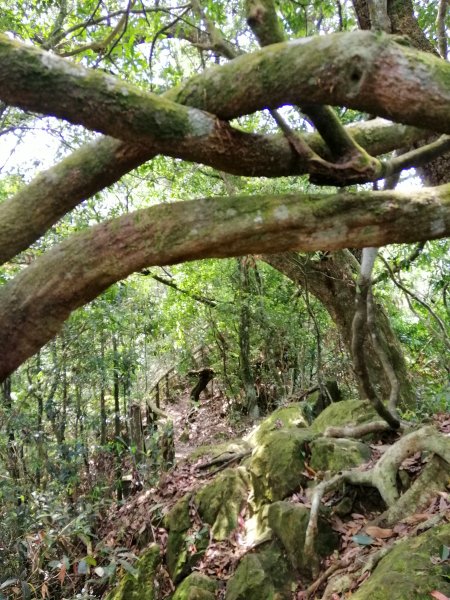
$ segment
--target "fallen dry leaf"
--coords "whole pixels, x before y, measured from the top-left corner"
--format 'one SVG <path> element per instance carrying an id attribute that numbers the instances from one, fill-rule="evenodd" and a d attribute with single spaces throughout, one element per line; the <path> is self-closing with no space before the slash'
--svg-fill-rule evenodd
<path id="1" fill-rule="evenodd" d="M 394 533 L 393 529 L 385 529 L 375 526 L 369 526 L 365 528 L 365 532 L 369 535 L 375 538 L 384 539 L 391 537 Z"/>
<path id="2" fill-rule="evenodd" d="M 430 518 L 430 514 L 426 513 L 417 513 L 407 517 L 401 521 L 402 523 L 413 524 L 426 521 Z"/>
<path id="3" fill-rule="evenodd" d="M 430 593 L 431 597 L 435 598 L 435 600 L 450 600 L 447 596 L 438 591 L 434 591 Z"/>

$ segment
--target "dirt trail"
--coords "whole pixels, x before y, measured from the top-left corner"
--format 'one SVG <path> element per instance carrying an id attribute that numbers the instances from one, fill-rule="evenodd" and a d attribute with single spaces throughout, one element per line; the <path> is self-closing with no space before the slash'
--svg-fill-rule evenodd
<path id="1" fill-rule="evenodd" d="M 217 444 L 225 440 L 242 435 L 245 428 L 245 422 L 235 426 L 230 425 L 227 415 L 228 401 L 216 384 L 212 388 L 210 383 L 206 390 L 201 395 L 198 405 L 191 401 L 189 394 L 191 387 L 186 387 L 182 392 L 177 394 L 171 401 L 165 401 L 162 410 L 173 420 L 176 458 L 178 460 L 184 458 L 200 446 Z"/>

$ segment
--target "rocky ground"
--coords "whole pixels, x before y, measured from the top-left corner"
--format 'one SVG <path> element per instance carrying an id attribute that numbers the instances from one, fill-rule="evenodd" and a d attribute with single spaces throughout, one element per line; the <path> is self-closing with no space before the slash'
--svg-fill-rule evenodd
<path id="1" fill-rule="evenodd" d="M 217 388 L 194 407 L 185 392 L 162 408 L 173 421 L 177 464 L 165 473 L 159 483 L 131 497 L 121 508 L 113 507 L 103 525 L 104 544 L 124 547 L 141 556 L 138 577 L 127 576 L 108 598 L 118 600 L 146 597 L 150 600 L 211 600 L 219 597 L 228 600 L 272 600 L 318 598 L 337 600 L 344 598 L 390 600 L 433 598 L 443 600 L 450 595 L 450 496 L 446 487 L 450 476 L 448 460 L 450 422 L 447 415 L 437 415 L 434 424 L 402 435 L 384 432 L 367 435 L 360 440 L 352 437 L 326 437 L 327 428 L 353 424 L 359 426 L 376 421 L 376 416 L 365 403 L 354 400 L 334 404 L 308 425 L 301 402 L 280 408 L 251 432 L 247 423 L 231 426 L 226 416 L 230 406 Z M 397 452 L 393 487 L 374 474 L 387 472 Z M 426 446 L 431 438 L 443 446 L 436 457 Z"/>

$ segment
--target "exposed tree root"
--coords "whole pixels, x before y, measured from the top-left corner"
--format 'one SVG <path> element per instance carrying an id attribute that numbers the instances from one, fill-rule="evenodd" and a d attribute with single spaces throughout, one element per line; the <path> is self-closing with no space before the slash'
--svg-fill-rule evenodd
<path id="1" fill-rule="evenodd" d="M 354 582 L 360 580 L 363 575 L 368 572 L 372 572 L 380 561 L 393 549 L 395 545 L 406 538 L 402 538 L 402 539 L 394 541 L 368 556 L 363 566 L 350 573 L 346 572 L 344 576 L 338 577 L 338 576 L 330 580 L 322 596 L 322 600 L 331 600 L 336 597 L 335 595 L 337 590 L 342 592 L 351 588 Z M 339 564 L 339 569 L 342 567 Z"/>
<path id="2" fill-rule="evenodd" d="M 428 505 L 437 494 L 445 488 L 450 476 L 450 464 L 437 456 L 433 456 L 422 472 L 409 489 L 399 497 L 397 501 L 371 523 L 373 525 L 388 527 L 406 518 L 413 513 Z"/>
<path id="3" fill-rule="evenodd" d="M 214 457 L 210 460 L 197 466 L 198 469 L 206 469 L 214 465 L 222 465 L 218 470 L 225 468 L 230 464 L 236 461 L 238 461 L 248 456 L 252 453 L 252 449 L 251 448 L 238 452 L 224 452 Z"/>
<path id="4" fill-rule="evenodd" d="M 371 470 L 363 471 L 354 469 L 339 473 L 321 483 L 311 490 L 311 510 L 305 538 L 304 552 L 310 563 L 313 576 L 317 576 L 319 569 L 319 560 L 315 550 L 320 504 L 324 494 L 336 489 L 344 482 L 356 485 L 371 486 L 377 489 L 389 510 L 393 512 L 388 514 L 388 518 L 395 514 L 395 507 L 401 496 L 397 487 L 397 473 L 403 461 L 417 452 L 428 451 L 438 456 L 450 466 L 450 439 L 441 434 L 432 426 L 426 426 L 403 437 L 388 449 Z"/>
<path id="5" fill-rule="evenodd" d="M 326 437 L 341 438 L 360 438 L 368 434 L 389 431 L 391 431 L 391 426 L 385 421 L 375 421 L 373 422 L 367 423 L 360 425 L 350 425 L 339 427 L 335 427 L 331 426 L 326 429 L 323 435 Z"/>
<path id="6" fill-rule="evenodd" d="M 353 556 L 348 556 L 336 562 L 331 565 L 318 577 L 315 580 L 305 591 L 306 600 L 313 598 L 315 593 L 328 578 L 332 575 L 338 571 L 342 569 L 346 569 L 351 563 L 353 559 Z"/>

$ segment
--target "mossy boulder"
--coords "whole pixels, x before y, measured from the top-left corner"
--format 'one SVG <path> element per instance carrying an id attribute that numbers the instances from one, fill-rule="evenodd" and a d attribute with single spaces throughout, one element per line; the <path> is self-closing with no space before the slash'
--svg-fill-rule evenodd
<path id="1" fill-rule="evenodd" d="M 181 582 L 171 600 L 214 600 L 217 587 L 217 583 L 205 575 L 195 572 L 193 572 Z"/>
<path id="2" fill-rule="evenodd" d="M 450 596 L 449 561 L 440 561 L 442 546 L 450 546 L 450 523 L 430 530 L 417 537 L 411 538 L 401 542 L 380 561 L 370 578 L 352 596 L 352 600 L 418 600 L 428 600 L 431 596 L 431 592 L 437 590 L 446 596 Z"/>
<path id="3" fill-rule="evenodd" d="M 282 427 L 300 427 L 304 428 L 308 426 L 308 423 L 304 413 L 305 406 L 304 403 L 292 403 L 287 406 L 278 408 L 260 423 L 245 439 L 253 446 L 263 443 L 266 435 Z"/>
<path id="4" fill-rule="evenodd" d="M 161 561 L 160 552 L 160 548 L 157 544 L 153 544 L 144 552 L 136 564 L 137 577 L 130 574 L 125 575 L 121 580 L 118 586 L 107 595 L 106 600 L 158 600 L 157 590 L 154 582 L 156 571 Z"/>
<path id="5" fill-rule="evenodd" d="M 285 558 L 282 550 L 278 544 L 272 543 L 259 552 L 245 555 L 240 562 L 236 571 L 228 583 L 225 600 L 290 600 L 292 595 L 291 588 L 293 580 L 292 572 Z"/>
<path id="6" fill-rule="evenodd" d="M 280 541 L 285 550 L 292 567 L 301 573 L 309 575 L 309 567 L 304 558 L 303 550 L 306 531 L 309 520 L 310 511 L 306 506 L 280 501 L 270 505 L 268 513 L 268 519 L 269 525 L 275 535 Z M 330 525 L 323 519 L 319 517 L 318 526 L 318 533 L 316 537 L 316 553 L 323 557 L 332 553 L 334 549 L 338 547 L 339 538 L 337 534 L 332 530 Z"/>
<path id="7" fill-rule="evenodd" d="M 177 583 L 190 573 L 193 567 L 201 557 L 206 549 L 209 536 L 205 535 L 197 536 L 194 545 L 190 531 L 192 525 L 189 512 L 190 508 L 191 494 L 186 494 L 174 506 L 166 518 L 166 526 L 169 530 L 167 543 L 166 558 L 168 570 L 174 582 Z M 195 546 L 196 550 L 195 553 L 191 553 L 190 548 Z"/>
<path id="8" fill-rule="evenodd" d="M 246 470 L 242 468 L 236 468 L 234 469 L 227 469 L 220 474 L 208 484 L 197 492 L 195 502 L 202 520 L 211 525 L 211 532 L 214 538 L 220 541 L 226 539 L 229 535 L 238 526 L 238 518 L 242 508 L 247 500 L 249 492 L 249 479 Z"/>
<path id="9" fill-rule="evenodd" d="M 303 473 L 306 454 L 306 447 L 313 437 L 309 429 L 304 429 L 293 427 L 280 429 L 266 435 L 263 443 L 257 446 L 253 452 L 249 465 L 254 492 L 254 497 L 257 504 L 281 500 L 306 483 L 306 477 Z"/>
<path id="10" fill-rule="evenodd" d="M 315 470 L 336 472 L 356 467 L 368 461 L 372 455 L 369 446 L 359 441 L 341 438 L 319 438 L 312 441 L 310 447 L 311 451 L 310 466 Z"/>
<path id="11" fill-rule="evenodd" d="M 204 553 L 208 545 L 210 534 L 210 526 L 213 537 L 217 540 L 224 540 L 237 527 L 239 514 L 249 495 L 249 478 L 245 469 L 241 468 L 225 470 L 197 492 L 193 498 L 191 493 L 186 495 L 177 502 L 165 519 L 165 523 L 169 532 L 167 544 L 166 559 L 168 570 L 175 583 L 181 581 L 192 569 Z M 199 530 L 193 526 L 190 516 L 190 504 L 192 500 L 200 517 L 207 525 Z M 195 552 L 191 553 L 191 548 L 195 548 Z"/>
<path id="12" fill-rule="evenodd" d="M 370 422 L 376 420 L 381 420 L 369 402 L 357 400 L 346 400 L 333 403 L 324 410 L 313 422 L 310 427 L 314 433 L 322 433 L 330 426 L 338 427 L 340 426 L 357 425 Z"/>

